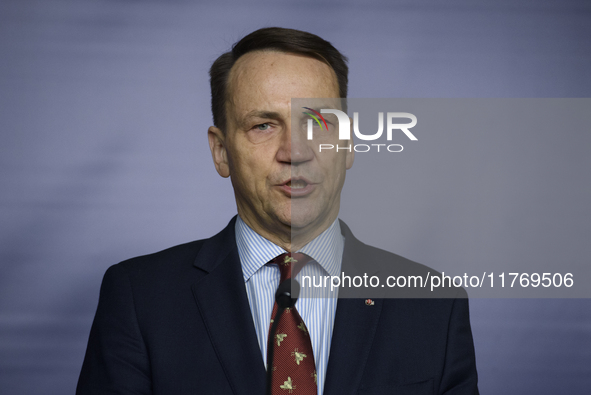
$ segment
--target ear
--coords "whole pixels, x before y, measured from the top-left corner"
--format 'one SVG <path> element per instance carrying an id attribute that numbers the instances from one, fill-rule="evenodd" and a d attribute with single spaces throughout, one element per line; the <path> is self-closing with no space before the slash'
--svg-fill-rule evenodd
<path id="1" fill-rule="evenodd" d="M 353 166 L 355 154 L 354 143 L 353 136 L 351 135 L 350 139 L 350 143 L 352 147 L 351 152 L 345 150 L 346 154 L 346 169 L 348 170 Z M 350 121 L 350 130 L 353 130 L 353 119 L 349 117 Z"/>
<path id="2" fill-rule="evenodd" d="M 208 139 L 211 152 L 215 167 L 219 175 L 225 178 L 229 177 L 230 173 L 227 153 L 225 143 L 225 137 L 223 132 L 218 128 L 214 126 L 210 126 L 208 130 Z"/>
<path id="3" fill-rule="evenodd" d="M 355 153 L 354 149 L 352 149 L 351 152 L 346 151 L 346 169 L 349 170 L 353 165 L 354 161 Z"/>

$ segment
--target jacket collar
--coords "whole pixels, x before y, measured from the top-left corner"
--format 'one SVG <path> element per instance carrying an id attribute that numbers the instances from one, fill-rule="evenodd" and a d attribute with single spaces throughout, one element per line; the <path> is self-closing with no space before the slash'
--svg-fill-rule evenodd
<path id="1" fill-rule="evenodd" d="M 234 229 L 236 218 L 235 216 L 225 229 L 210 239 L 205 241 L 194 262 L 195 267 L 207 273 L 192 287 L 194 296 L 208 333 L 234 393 L 247 395 L 264 393 L 266 371 L 262 360 L 247 296 L 237 249 Z M 371 348 L 382 308 L 381 300 L 376 300 L 374 306 L 368 307 L 361 299 L 339 299 L 337 309 L 331 344 L 331 348 L 324 391 L 325 395 L 340 395 L 357 393 L 366 361 Z M 341 230 L 345 238 L 345 249 L 343 259 L 343 270 L 350 268 L 357 271 L 363 269 L 363 251 L 369 248 L 355 238 L 347 225 L 341 221 Z"/>
<path id="2" fill-rule="evenodd" d="M 234 394 L 239 395 L 262 394 L 265 390 L 265 368 L 262 360 L 246 292 L 236 245 L 234 228 L 236 217 L 234 217 L 225 229 L 210 239 L 205 241 L 194 262 L 195 267 L 208 273 L 192 286 L 192 291 L 211 341 Z"/>

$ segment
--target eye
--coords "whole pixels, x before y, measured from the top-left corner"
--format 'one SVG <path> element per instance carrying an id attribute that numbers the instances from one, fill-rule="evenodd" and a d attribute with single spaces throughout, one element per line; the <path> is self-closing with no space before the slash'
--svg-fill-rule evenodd
<path id="1" fill-rule="evenodd" d="M 262 123 L 264 124 L 259 124 L 255 126 L 256 129 L 261 131 L 265 131 L 269 129 L 270 125 L 267 123 Z"/>

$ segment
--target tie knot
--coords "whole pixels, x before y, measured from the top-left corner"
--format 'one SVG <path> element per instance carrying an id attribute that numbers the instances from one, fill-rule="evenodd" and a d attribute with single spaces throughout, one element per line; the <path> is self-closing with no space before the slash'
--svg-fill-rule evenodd
<path id="1" fill-rule="evenodd" d="M 285 281 L 285 280 L 296 276 L 306 263 L 308 263 L 311 259 L 310 257 L 302 253 L 285 253 L 280 255 L 273 259 L 270 263 L 273 264 L 277 264 L 280 270 L 281 276 L 281 282 Z"/>

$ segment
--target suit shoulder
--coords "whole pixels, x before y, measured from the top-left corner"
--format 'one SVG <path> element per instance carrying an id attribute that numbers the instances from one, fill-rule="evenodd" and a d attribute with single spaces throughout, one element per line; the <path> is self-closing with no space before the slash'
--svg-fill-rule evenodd
<path id="1" fill-rule="evenodd" d="M 439 272 L 426 265 L 419 263 L 397 254 L 383 249 L 368 245 L 356 239 L 344 252 L 354 258 L 353 262 L 363 262 L 364 269 L 372 271 L 391 272 L 395 272 L 399 274 L 406 274 L 425 275 L 429 273 L 439 276 Z"/>
<path id="2" fill-rule="evenodd" d="M 384 270 L 388 271 L 393 270 L 407 272 L 425 273 L 429 272 L 433 273 L 437 273 L 434 269 L 389 251 L 369 245 L 356 238 L 346 223 L 340 221 L 341 230 L 345 239 L 345 245 L 344 256 L 345 260 L 351 263 L 359 269 L 363 268 L 374 271 L 379 270 Z"/>
<path id="3" fill-rule="evenodd" d="M 343 257 L 343 272 L 353 275 L 364 276 L 377 276 L 380 280 L 381 287 L 360 288 L 360 292 L 353 288 L 347 292 L 346 297 L 364 297 L 407 298 L 466 298 L 468 293 L 462 288 L 447 284 L 436 287 L 431 287 L 432 278 L 441 278 L 441 273 L 430 267 L 386 250 L 368 245 L 356 239 L 349 230 L 345 235 L 345 251 Z"/>
<path id="4" fill-rule="evenodd" d="M 205 240 L 199 240 L 171 247 L 161 251 L 131 258 L 110 266 L 105 273 L 102 282 L 102 287 L 108 288 L 107 284 L 133 284 L 134 288 L 139 284 L 143 284 L 153 288 L 157 284 L 163 284 L 176 281 L 175 279 L 186 277 L 192 272 L 193 263 Z"/>
<path id="5" fill-rule="evenodd" d="M 179 263 L 194 259 L 207 239 L 202 239 L 170 247 L 160 251 L 127 259 L 117 264 L 130 270 L 132 270 L 137 266 L 148 265 L 169 264 L 174 262 Z"/>
<path id="6" fill-rule="evenodd" d="M 104 281 L 114 279 L 118 281 L 126 277 L 135 288 L 164 287 L 173 287 L 184 281 L 196 281 L 207 271 L 207 265 L 213 265 L 229 253 L 236 247 L 234 232 L 235 219 L 232 219 L 228 225 L 218 233 L 210 238 L 198 240 L 171 247 L 161 251 L 128 259 L 111 266 L 106 272 Z"/>
<path id="7" fill-rule="evenodd" d="M 438 277 L 440 280 L 444 274 L 428 266 L 411 260 L 391 252 L 376 247 L 366 246 L 373 250 L 375 259 L 385 263 L 381 268 L 387 273 L 406 276 L 420 276 L 427 281 L 433 277 Z M 450 286 L 447 282 L 442 286 L 429 297 L 450 297 L 464 299 L 468 298 L 468 294 L 464 287 L 460 286 Z"/>
<path id="8" fill-rule="evenodd" d="M 429 272 L 434 273 L 438 273 L 437 271 L 426 265 L 417 262 L 402 256 L 386 250 L 364 244 L 364 246 L 368 251 L 367 253 L 377 262 L 382 262 L 389 267 L 396 267 L 399 269 L 420 273 L 425 273 Z"/>

